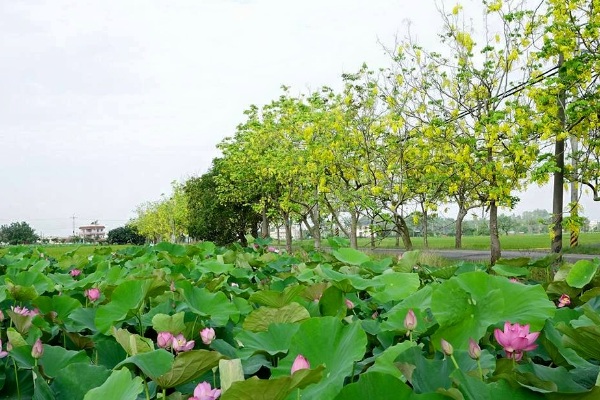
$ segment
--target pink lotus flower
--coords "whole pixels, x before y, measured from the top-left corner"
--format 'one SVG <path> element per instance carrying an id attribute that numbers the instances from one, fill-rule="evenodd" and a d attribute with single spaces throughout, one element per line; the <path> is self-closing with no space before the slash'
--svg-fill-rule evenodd
<path id="1" fill-rule="evenodd" d="M 372 319 L 377 319 L 379 315 L 377 311 L 375 311 L 371 316 Z"/>
<path id="2" fill-rule="evenodd" d="M 157 336 L 157 344 L 159 348 L 168 349 L 172 347 L 174 337 L 173 336 L 170 332 L 159 332 Z"/>
<path id="3" fill-rule="evenodd" d="M 87 298 L 92 302 L 93 302 L 97 301 L 100 297 L 101 293 L 99 289 L 97 288 L 92 288 L 91 289 L 87 289 L 84 293 Z"/>
<path id="4" fill-rule="evenodd" d="M 567 294 L 563 294 L 559 299 L 558 304 L 558 308 L 561 308 L 567 306 L 571 304 L 571 300 L 569 296 Z"/>
<path id="5" fill-rule="evenodd" d="M 40 339 L 38 338 L 34 344 L 32 348 L 31 355 L 33 358 L 38 359 L 43 355 L 44 351 L 43 345 Z"/>
<path id="6" fill-rule="evenodd" d="M 207 345 L 209 345 L 216 338 L 216 334 L 213 328 L 204 328 L 200 333 L 201 338 L 203 343 Z"/>
<path id="7" fill-rule="evenodd" d="M 345 299 L 345 304 L 347 308 L 351 310 L 352 309 L 354 308 L 354 303 L 348 299 Z"/>
<path id="8" fill-rule="evenodd" d="M 3 351 L 2 348 L 2 341 L 0 338 L 0 359 L 3 358 L 5 358 L 9 353 L 7 351 Z M 7 345 L 7 349 L 8 351 L 8 347 Z"/>
<path id="9" fill-rule="evenodd" d="M 497 341 L 504 349 L 507 358 L 511 358 L 517 361 L 521 360 L 524 351 L 530 351 L 536 348 L 538 344 L 533 344 L 540 334 L 540 332 L 529 332 L 530 324 L 522 325 L 517 323 L 511 324 L 507 321 L 504 326 L 504 331 L 497 329 L 494 330 L 494 335 Z"/>
<path id="10" fill-rule="evenodd" d="M 220 397 L 221 391 L 220 389 L 212 389 L 210 384 L 206 381 L 197 385 L 193 392 L 194 396 L 189 398 L 189 400 L 215 400 Z"/>
<path id="11" fill-rule="evenodd" d="M 409 309 L 407 314 L 404 320 L 404 326 L 407 330 L 408 331 L 412 331 L 416 328 L 417 324 L 417 321 L 416 316 L 413 310 Z"/>
<path id="12" fill-rule="evenodd" d="M 306 358 L 303 355 L 299 354 L 295 359 L 293 363 L 291 368 L 291 372 L 292 374 L 297 371 L 303 369 L 310 369 L 310 364 Z"/>
<path id="13" fill-rule="evenodd" d="M 478 343 L 473 340 L 475 339 L 470 338 L 469 341 L 469 347 L 468 352 L 470 357 L 475 360 L 479 359 L 481 355 L 481 349 Z"/>
<path id="14" fill-rule="evenodd" d="M 5 317 L 3 312 L 2 311 L 1 309 L 0 312 L 0 322 L 4 321 Z"/>
<path id="15" fill-rule="evenodd" d="M 269 246 L 267 249 L 268 252 L 279 253 L 279 250 L 276 248 L 272 246 Z"/>
<path id="16" fill-rule="evenodd" d="M 77 269 L 74 269 L 69 272 L 69 273 L 72 277 L 76 277 L 80 275 L 81 274 L 81 270 Z"/>
<path id="17" fill-rule="evenodd" d="M 183 352 L 188 351 L 194 348 L 195 344 L 194 340 L 187 341 L 183 335 L 184 334 L 179 334 L 173 338 L 172 345 L 173 350 L 177 352 Z"/>
<path id="18" fill-rule="evenodd" d="M 20 314 L 21 315 L 34 317 L 34 316 L 39 314 L 39 310 L 35 309 L 33 310 L 29 310 L 29 309 L 25 307 L 15 306 L 17 307 L 11 306 L 11 310 L 16 314 Z"/>

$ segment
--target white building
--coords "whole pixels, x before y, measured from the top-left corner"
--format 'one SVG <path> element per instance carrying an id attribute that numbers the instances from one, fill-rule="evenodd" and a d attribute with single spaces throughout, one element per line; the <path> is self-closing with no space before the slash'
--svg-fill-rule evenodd
<path id="1" fill-rule="evenodd" d="M 80 226 L 79 229 L 80 230 L 79 235 L 82 238 L 88 240 L 96 241 L 104 239 L 106 235 L 105 230 L 105 226 L 98 224 L 97 220 L 91 223 L 90 225 Z"/>

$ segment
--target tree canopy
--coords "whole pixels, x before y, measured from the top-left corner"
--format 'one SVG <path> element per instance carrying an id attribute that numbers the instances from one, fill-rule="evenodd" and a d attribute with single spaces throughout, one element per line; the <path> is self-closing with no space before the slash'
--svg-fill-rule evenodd
<path id="1" fill-rule="evenodd" d="M 31 244 L 36 242 L 39 238 L 35 233 L 34 229 L 30 227 L 28 223 L 24 222 L 14 222 L 9 225 L 4 225 L 0 226 L 0 242 L 7 243 L 11 245 L 22 244 Z"/>

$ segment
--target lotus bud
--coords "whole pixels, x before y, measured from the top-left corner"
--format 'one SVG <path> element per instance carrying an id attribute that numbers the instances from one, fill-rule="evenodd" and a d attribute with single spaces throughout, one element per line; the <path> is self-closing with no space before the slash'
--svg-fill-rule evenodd
<path id="1" fill-rule="evenodd" d="M 308 361 L 303 355 L 299 354 L 295 359 L 293 363 L 291 368 L 291 372 L 292 374 L 297 371 L 303 369 L 310 369 L 310 365 Z"/>
<path id="2" fill-rule="evenodd" d="M 474 339 L 470 338 L 469 341 L 469 347 L 468 351 L 469 355 L 472 359 L 477 360 L 480 358 L 481 354 L 481 349 L 479 345 Z"/>
<path id="3" fill-rule="evenodd" d="M 217 337 L 213 328 L 204 328 L 200 333 L 201 338 L 203 343 L 207 345 L 208 345 Z"/>
<path id="4" fill-rule="evenodd" d="M 443 339 L 441 339 L 441 346 L 443 351 L 446 356 L 452 356 L 453 354 L 453 347 L 450 343 Z"/>
<path id="5" fill-rule="evenodd" d="M 44 350 L 43 345 L 40 339 L 38 338 L 34 344 L 32 348 L 31 355 L 33 358 L 38 359 L 43 355 Z"/>
<path id="6" fill-rule="evenodd" d="M 97 288 L 92 288 L 85 291 L 85 296 L 92 302 L 93 302 L 97 301 L 100 297 L 100 290 Z"/>
<path id="7" fill-rule="evenodd" d="M 345 304 L 348 309 L 352 310 L 354 307 L 354 303 L 348 299 L 345 299 Z"/>
<path id="8" fill-rule="evenodd" d="M 173 335 L 169 332 L 160 332 L 157 336 L 157 344 L 159 348 L 162 348 L 167 349 L 171 347 L 173 342 Z"/>
<path id="9" fill-rule="evenodd" d="M 409 309 L 407 314 L 404 320 L 404 326 L 407 330 L 408 331 L 412 331 L 416 329 L 417 323 L 416 315 L 412 309 Z"/>

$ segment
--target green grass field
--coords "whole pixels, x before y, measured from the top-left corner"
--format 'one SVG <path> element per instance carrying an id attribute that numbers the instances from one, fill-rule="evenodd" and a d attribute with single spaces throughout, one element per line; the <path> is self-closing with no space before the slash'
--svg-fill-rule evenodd
<path id="1" fill-rule="evenodd" d="M 104 248 L 108 247 L 114 251 L 129 246 L 123 245 L 97 246 L 98 245 L 46 245 L 44 246 L 40 245 L 34 247 L 38 248 L 42 248 L 45 254 L 51 257 L 58 259 L 62 255 L 70 251 L 76 250 L 75 254 L 82 256 L 88 256 L 92 254 L 96 248 Z M 5 248 L 0 248 L 0 256 L 2 256 L 8 251 L 8 247 L 3 247 Z"/>
<path id="2" fill-rule="evenodd" d="M 550 237 L 546 234 L 516 234 L 514 235 L 503 235 L 500 238 L 502 250 L 550 250 Z M 569 238 L 568 234 L 563 237 L 563 251 L 571 253 L 592 254 L 600 254 L 600 232 L 581 233 L 579 247 L 572 249 L 569 248 Z M 463 236 L 462 241 L 462 248 L 474 250 L 486 250 L 490 248 L 490 240 L 489 236 Z M 454 237 L 428 237 L 429 249 L 453 249 L 455 240 Z M 386 239 L 376 241 L 376 247 L 381 248 L 397 248 L 395 238 L 384 238 Z M 415 237 L 411 239 L 415 249 L 424 249 L 423 237 Z M 367 248 L 371 246 L 369 238 L 358 238 L 359 247 Z M 399 248 L 404 248 L 401 240 Z"/>
<path id="3" fill-rule="evenodd" d="M 522 234 L 504 235 L 500 237 L 502 250 L 525 250 L 529 249 L 544 250 L 549 250 L 550 246 L 549 236 L 545 234 L 534 235 Z M 600 231 L 580 234 L 580 246 L 573 249 L 569 248 L 569 237 L 565 234 L 563 242 L 563 251 L 567 253 L 592 254 L 600 254 Z M 97 247 L 109 247 L 114 251 L 128 246 L 120 245 L 103 246 L 87 245 L 49 245 L 47 246 L 36 246 L 43 248 L 48 255 L 57 258 L 66 252 L 76 250 L 76 254 L 83 256 L 91 255 Z M 463 236 L 462 249 L 485 250 L 489 249 L 489 236 Z M 429 249 L 454 249 L 454 237 L 428 237 Z M 395 238 L 386 238 L 376 242 L 376 248 L 396 248 Z M 423 249 L 423 237 L 416 237 L 411 239 L 416 249 Z M 359 247 L 370 248 L 370 240 L 367 238 L 359 238 Z M 8 248 L 0 248 L 0 256 L 6 253 Z M 303 243 L 310 243 L 306 239 Z M 402 248 L 402 241 L 399 246 Z"/>

